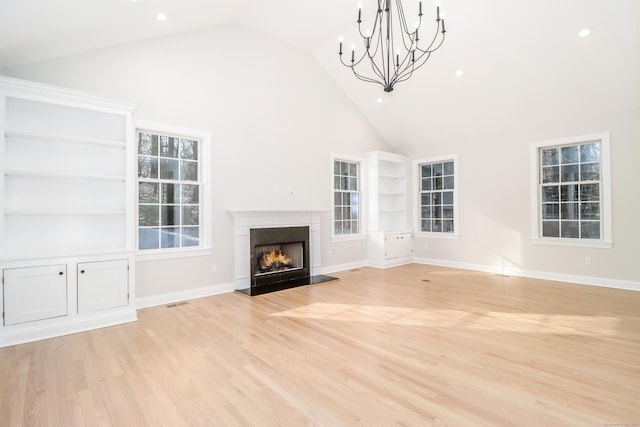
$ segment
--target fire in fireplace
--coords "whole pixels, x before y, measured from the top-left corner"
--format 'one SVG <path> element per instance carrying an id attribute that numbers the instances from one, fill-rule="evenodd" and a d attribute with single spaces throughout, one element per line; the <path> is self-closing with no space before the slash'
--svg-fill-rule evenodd
<path id="1" fill-rule="evenodd" d="M 278 247 L 270 246 L 260 246 L 256 248 L 257 260 L 258 264 L 257 266 L 256 275 L 263 274 L 277 273 L 282 271 L 301 268 L 303 251 L 301 242 L 293 244 L 279 245 Z M 258 255 L 262 252 L 262 256 Z M 290 256 L 288 254 L 296 254 Z"/>

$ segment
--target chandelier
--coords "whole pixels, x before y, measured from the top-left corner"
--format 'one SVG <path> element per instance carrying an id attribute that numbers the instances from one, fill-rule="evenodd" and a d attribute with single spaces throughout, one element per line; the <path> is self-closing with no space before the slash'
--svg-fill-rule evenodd
<path id="1" fill-rule="evenodd" d="M 435 51 L 443 44 L 446 32 L 444 18 L 440 18 L 439 6 L 436 7 L 436 26 L 434 35 L 429 40 L 425 41 L 420 36 L 425 33 L 421 30 L 422 16 L 422 0 L 418 4 L 418 11 L 417 20 L 414 27 L 410 30 L 404 13 L 401 0 L 377 0 L 377 12 L 372 28 L 363 32 L 362 17 L 362 5 L 358 4 L 358 31 L 363 40 L 364 52 L 356 57 L 356 48 L 355 44 L 351 46 L 351 60 L 346 62 L 343 57 L 343 41 L 340 37 L 339 57 L 342 64 L 352 69 L 355 76 L 362 81 L 381 84 L 386 92 L 391 92 L 395 84 L 409 79 L 415 71 L 427 62 L 431 55 Z M 356 67 L 363 62 L 364 73 L 357 71 Z M 370 64 L 371 70 L 364 65 Z M 395 10 L 391 6 L 395 1 Z"/>

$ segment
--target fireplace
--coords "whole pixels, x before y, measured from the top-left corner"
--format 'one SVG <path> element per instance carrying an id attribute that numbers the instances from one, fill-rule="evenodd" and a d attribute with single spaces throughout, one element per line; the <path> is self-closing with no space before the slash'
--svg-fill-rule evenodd
<path id="1" fill-rule="evenodd" d="M 267 286 L 290 281 L 310 276 L 309 261 L 309 226 L 295 227 L 259 228 L 250 229 L 250 236 L 251 288 Z"/>
<path id="2" fill-rule="evenodd" d="M 249 239 L 250 287 L 238 290 L 250 296 L 254 296 L 305 285 L 313 284 L 335 279 L 334 277 L 319 275 L 312 276 L 310 265 L 310 231 L 309 226 L 290 226 L 286 227 L 264 228 L 249 228 Z"/>
<path id="3" fill-rule="evenodd" d="M 314 284 L 336 279 L 337 278 L 320 274 L 322 268 L 321 255 L 321 215 L 326 212 L 321 210 L 243 209 L 230 209 L 229 213 L 233 216 L 234 222 L 235 248 L 235 290 L 244 294 L 252 296 L 299 286 Z M 268 252 L 270 258 L 279 258 L 279 251 L 283 251 L 283 256 L 289 257 L 295 266 L 282 268 L 278 266 L 266 271 L 260 271 L 257 267 L 258 259 Z M 302 237 L 286 237 L 289 229 L 302 229 L 306 234 Z M 302 262 L 298 258 L 297 252 L 302 254 Z M 256 249 L 259 245 L 267 248 L 259 248 L 256 255 Z M 302 248 L 300 252 L 292 244 Z"/>

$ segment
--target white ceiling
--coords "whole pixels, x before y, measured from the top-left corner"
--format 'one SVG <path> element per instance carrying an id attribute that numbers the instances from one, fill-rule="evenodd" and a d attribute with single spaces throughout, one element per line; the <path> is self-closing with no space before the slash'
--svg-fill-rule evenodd
<path id="1" fill-rule="evenodd" d="M 8 66 L 80 53 L 104 47 L 216 25 L 238 22 L 312 53 L 347 95 L 388 141 L 400 149 L 424 145 L 430 141 L 467 140 L 479 134 L 496 134 L 579 116 L 589 117 L 605 110 L 636 108 L 640 107 L 640 0 L 441 0 L 442 10 L 446 13 L 447 39 L 444 46 L 409 81 L 398 84 L 392 93 L 386 95 L 380 86 L 360 82 L 338 62 L 337 35 L 344 34 L 347 47 L 356 16 L 356 0 L 139 0 L 0 0 L 0 65 Z M 424 0 L 423 5 L 426 17 L 433 13 L 432 0 Z M 579 30 L 586 27 L 594 31 L 587 39 L 576 36 Z M 406 11 L 417 10 L 417 0 L 404 0 Z M 169 18 L 164 22 L 156 22 L 155 15 L 163 11 Z M 365 10 L 372 7 L 373 0 L 362 0 Z M 465 70 L 462 77 L 453 76 L 457 69 Z"/>

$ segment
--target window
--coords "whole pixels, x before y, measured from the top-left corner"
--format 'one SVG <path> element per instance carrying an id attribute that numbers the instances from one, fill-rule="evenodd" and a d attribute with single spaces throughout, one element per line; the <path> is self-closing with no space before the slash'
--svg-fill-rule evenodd
<path id="1" fill-rule="evenodd" d="M 333 159 L 333 198 L 334 202 L 333 229 L 334 236 L 356 235 L 361 233 L 361 203 L 360 180 L 360 162 L 356 161 Z"/>
<path id="2" fill-rule="evenodd" d="M 138 122 L 137 136 L 138 202 L 138 249 L 144 252 L 206 248 L 208 244 L 204 232 L 207 227 L 204 214 L 209 212 L 203 177 L 205 168 L 203 161 L 210 137 L 208 133 L 158 125 L 141 126 Z"/>
<path id="3" fill-rule="evenodd" d="M 425 233 L 442 233 L 455 234 L 457 230 L 456 211 L 456 191 L 455 156 L 449 156 L 444 158 L 417 160 L 418 175 L 419 225 L 419 231 Z"/>
<path id="4" fill-rule="evenodd" d="M 534 178 L 536 183 L 535 193 L 536 221 L 534 238 L 558 242 L 608 242 L 610 234 L 609 216 L 608 157 L 608 133 L 534 144 L 535 168 L 536 173 Z"/>

